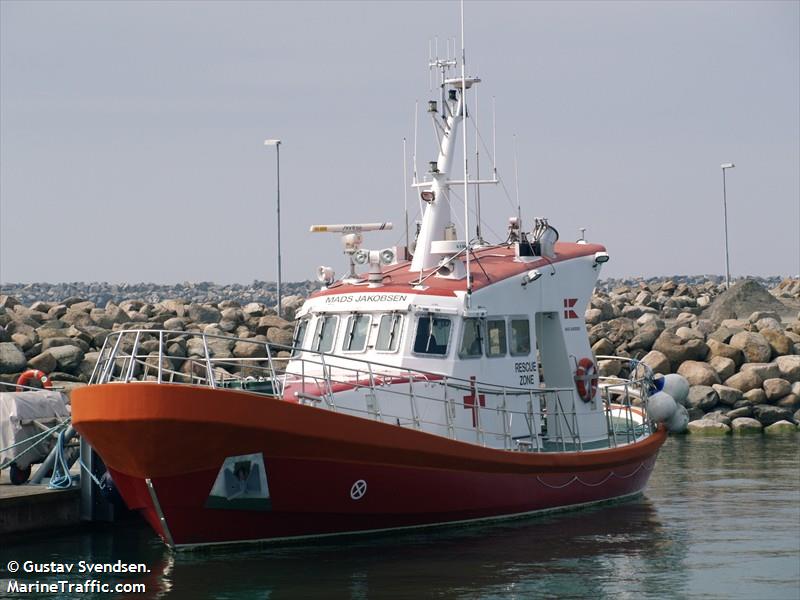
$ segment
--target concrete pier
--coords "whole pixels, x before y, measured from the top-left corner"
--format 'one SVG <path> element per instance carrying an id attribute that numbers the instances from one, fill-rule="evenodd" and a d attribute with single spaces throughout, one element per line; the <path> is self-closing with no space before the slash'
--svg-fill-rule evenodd
<path id="1" fill-rule="evenodd" d="M 12 534 L 44 529 L 78 525 L 80 521 L 80 489 L 77 487 L 65 490 L 49 490 L 46 484 L 34 485 L 12 485 L 5 470 L 0 476 L 0 541 Z"/>

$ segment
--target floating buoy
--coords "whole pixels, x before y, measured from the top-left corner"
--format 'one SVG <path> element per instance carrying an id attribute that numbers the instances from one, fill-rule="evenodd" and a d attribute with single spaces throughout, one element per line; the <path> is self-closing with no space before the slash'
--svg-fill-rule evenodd
<path id="1" fill-rule="evenodd" d="M 651 419 L 659 423 L 666 423 L 671 419 L 677 409 L 677 404 L 672 396 L 662 391 L 651 394 L 647 402 L 647 413 Z"/>
<path id="2" fill-rule="evenodd" d="M 680 433 L 686 431 L 689 421 L 689 415 L 687 409 L 681 404 L 677 404 L 676 408 L 677 408 L 673 415 L 666 424 L 667 430 L 673 433 Z"/>
<path id="3" fill-rule="evenodd" d="M 16 383 L 18 392 L 25 391 L 25 387 L 40 387 L 46 389 L 52 388 L 52 383 L 48 376 L 43 372 L 37 369 L 29 369 L 21 374 Z M 30 383 L 37 380 L 41 386 L 31 386 Z"/>
<path id="4" fill-rule="evenodd" d="M 689 381 L 684 377 L 677 374 L 664 375 L 664 382 L 662 391 L 672 396 L 677 404 L 684 405 L 689 393 Z"/>

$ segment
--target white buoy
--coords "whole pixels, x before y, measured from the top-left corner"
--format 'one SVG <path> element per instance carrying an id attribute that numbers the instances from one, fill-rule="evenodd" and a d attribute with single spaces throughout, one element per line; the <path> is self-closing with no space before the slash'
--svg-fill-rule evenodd
<path id="1" fill-rule="evenodd" d="M 669 421 L 677 409 L 677 404 L 672 396 L 662 391 L 651 394 L 647 402 L 647 413 L 651 419 L 659 423 L 665 423 Z"/>
<path id="2" fill-rule="evenodd" d="M 672 396 L 676 403 L 684 406 L 689 392 L 689 381 L 684 377 L 677 374 L 669 374 L 664 376 L 664 382 L 662 391 Z"/>
<path id="3" fill-rule="evenodd" d="M 687 410 L 682 404 L 677 404 L 675 413 L 666 424 L 668 431 L 675 433 L 680 433 L 686 431 L 689 421 L 689 415 Z"/>

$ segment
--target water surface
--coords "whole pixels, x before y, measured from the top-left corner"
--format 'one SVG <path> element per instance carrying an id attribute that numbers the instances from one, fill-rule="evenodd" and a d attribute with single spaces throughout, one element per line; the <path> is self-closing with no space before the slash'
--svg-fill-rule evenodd
<path id="1" fill-rule="evenodd" d="M 577 599 L 684 598 L 800 599 L 800 434 L 781 437 L 717 438 L 673 437 L 665 444 L 644 496 L 625 503 L 556 515 L 486 525 L 327 540 L 281 547 L 266 546 L 202 553 L 171 554 L 139 519 L 111 526 L 4 540 L 0 546 L 0 597 L 32 598 L 37 595 L 10 595 L 6 593 L 9 574 L 4 566 L 11 560 L 110 562 L 116 560 L 146 563 L 152 573 L 128 577 L 100 575 L 102 582 L 144 582 L 148 592 L 127 597 L 184 599 L 393 598 L 573 598 Z M 114 594 L 49 594 L 47 598 L 112 598 Z M 21 576 L 18 581 L 56 581 L 64 576 Z M 77 582 L 84 578 L 72 575 L 65 579 Z"/>

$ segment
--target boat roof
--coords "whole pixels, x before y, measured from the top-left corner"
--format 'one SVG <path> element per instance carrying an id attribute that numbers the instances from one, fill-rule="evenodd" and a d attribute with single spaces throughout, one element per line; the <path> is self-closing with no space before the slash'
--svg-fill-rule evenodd
<path id="1" fill-rule="evenodd" d="M 491 246 L 475 248 L 470 263 L 470 268 L 473 292 L 530 270 L 573 259 L 593 255 L 598 252 L 605 252 L 606 248 L 600 244 L 565 242 L 556 242 L 555 247 L 555 258 L 533 257 L 528 260 L 515 260 L 515 249 L 513 245 Z M 327 288 L 313 293 L 310 298 L 342 294 L 349 294 L 371 291 L 412 293 L 422 295 L 456 296 L 456 292 L 466 292 L 466 278 L 454 279 L 431 276 L 427 277 L 421 287 L 415 287 L 419 277 L 419 272 L 409 270 L 410 261 L 402 261 L 383 270 L 383 285 L 378 288 L 368 288 L 366 274 L 356 282 L 338 282 Z M 423 276 L 428 276 L 434 269 L 424 270 Z"/>

